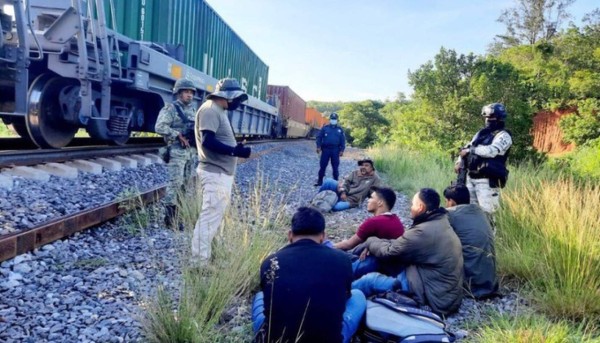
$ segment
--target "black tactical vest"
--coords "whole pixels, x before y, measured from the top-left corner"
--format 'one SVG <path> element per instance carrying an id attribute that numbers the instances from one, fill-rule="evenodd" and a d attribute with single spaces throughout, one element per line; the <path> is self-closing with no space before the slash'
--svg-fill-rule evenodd
<path id="1" fill-rule="evenodd" d="M 502 186 L 506 181 L 508 175 L 508 171 L 506 168 L 506 162 L 512 147 L 503 155 L 498 155 L 492 158 L 486 158 L 478 156 L 474 154 L 470 154 L 468 160 L 469 177 L 474 179 L 485 178 L 493 179 L 501 182 Z M 471 145 L 473 147 L 490 145 L 497 134 L 505 130 L 510 135 L 508 130 L 501 129 L 489 132 L 485 129 L 481 129 Z"/>

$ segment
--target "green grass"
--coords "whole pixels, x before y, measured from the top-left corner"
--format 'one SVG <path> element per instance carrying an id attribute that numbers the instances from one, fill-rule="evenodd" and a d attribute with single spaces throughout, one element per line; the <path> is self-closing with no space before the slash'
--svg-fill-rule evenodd
<path id="1" fill-rule="evenodd" d="M 600 242 L 596 239 L 600 225 L 600 188 L 597 184 L 578 182 L 568 177 L 560 177 L 554 180 L 540 177 L 536 170 L 520 170 L 520 175 L 512 180 L 512 185 L 504 191 L 502 208 L 496 213 L 496 219 L 499 226 L 497 241 L 498 263 L 503 272 L 516 276 L 526 281 L 532 290 L 537 306 L 546 313 L 554 317 L 577 320 L 600 317 Z"/>
<path id="2" fill-rule="evenodd" d="M 598 235 L 600 228 L 600 184 L 597 180 L 576 178 L 547 167 L 524 163 L 517 166 L 511 166 L 508 184 L 501 194 L 501 208 L 495 215 L 498 227 L 496 241 L 496 247 L 499 271 L 506 277 L 519 279 L 535 309 L 552 320 L 548 330 L 540 330 L 552 335 L 553 330 L 573 329 L 558 323 L 553 329 L 553 323 L 564 321 L 587 321 L 596 329 L 600 316 L 600 242 Z M 387 173 L 394 187 L 411 195 L 421 187 L 432 187 L 441 192 L 455 176 L 452 161 L 444 159 L 437 153 L 419 153 L 397 148 L 383 148 L 373 151 L 379 171 Z M 516 339 L 500 338 L 496 341 L 520 341 Z M 576 329 L 572 334 L 577 337 Z"/>
<path id="3" fill-rule="evenodd" d="M 576 325 L 563 320 L 553 321 L 541 315 L 521 313 L 517 315 L 497 315 L 492 317 L 489 325 L 483 327 L 471 337 L 466 340 L 467 342 L 490 343 L 504 342 L 521 343 L 585 343 L 600 342 L 600 339 L 594 337 L 592 327 L 584 323 Z"/>
<path id="4" fill-rule="evenodd" d="M 420 189 L 426 187 L 433 188 L 441 192 L 445 188 L 457 177 L 452 173 L 454 162 L 451 157 L 442 153 L 434 152 L 418 152 L 413 150 L 387 146 L 379 149 L 372 149 L 369 153 L 374 159 L 377 170 L 383 171 L 391 176 L 390 181 L 392 187 L 409 195 L 416 193 Z"/>
<path id="5" fill-rule="evenodd" d="M 502 207 L 496 214 L 498 229 L 496 244 L 499 270 L 503 276 L 518 281 L 522 293 L 532 305 L 529 312 L 517 314 L 485 314 L 491 318 L 473 327 L 468 342 L 599 342 L 600 292 L 600 244 L 597 235 L 600 224 L 600 186 L 596 181 L 574 179 L 547 168 L 526 164 L 512 167 L 508 186 L 502 192 Z M 266 256 L 285 243 L 286 220 L 283 200 L 271 195 L 269 190 L 277 187 L 259 181 L 248 194 L 234 196 L 222 229 L 214 244 L 214 261 L 209 268 L 198 269 L 188 266 L 189 250 L 181 251 L 183 282 L 179 298 L 160 290 L 147 309 L 144 325 L 147 340 L 151 342 L 247 342 L 252 339 L 251 330 L 247 319 L 233 324 L 223 320 L 222 314 L 234 304 L 246 303 L 258 286 L 258 268 Z M 441 191 L 454 179 L 453 161 L 444 155 L 432 153 L 419 153 L 397 148 L 384 148 L 370 152 L 379 171 L 386 173 L 394 187 L 410 195 L 422 187 L 431 187 Z M 181 234 L 188 250 L 191 232 L 198 215 L 201 200 L 195 191 L 190 191 L 182 197 L 181 219 L 189 231 Z"/>
<path id="6" fill-rule="evenodd" d="M 285 202 L 268 194 L 269 184 L 261 181 L 254 185 L 253 190 L 245 197 L 235 194 L 224 220 L 222 230 L 213 243 L 213 259 L 209 267 L 199 268 L 188 264 L 190 253 L 188 249 L 181 254 L 183 283 L 178 300 L 163 290 L 159 290 L 157 297 L 149 306 L 144 325 L 147 340 L 151 342 L 250 342 L 252 337 L 250 322 L 232 324 L 222 321 L 222 314 L 231 306 L 248 300 L 253 292 L 258 289 L 258 271 L 261 263 L 267 256 L 285 243 L 287 220 L 283 206 Z M 193 227 L 198 217 L 202 201 L 197 191 L 182 195 L 181 219 L 188 230 L 182 237 L 188 243 L 184 245 L 189 249 Z"/>
<path id="7" fill-rule="evenodd" d="M 18 137 L 18 135 L 14 131 L 11 126 L 4 124 L 5 123 L 0 120 L 0 137 Z"/>
<path id="8" fill-rule="evenodd" d="M 77 260 L 74 264 L 75 267 L 84 269 L 92 271 L 93 270 L 103 266 L 107 264 L 109 262 L 103 258 L 97 257 L 98 258 L 93 258 L 83 259 Z"/>
<path id="9" fill-rule="evenodd" d="M 121 202 L 119 205 L 119 209 L 125 211 L 124 215 L 119 217 L 119 223 L 128 233 L 133 235 L 140 234 L 144 234 L 145 230 L 150 224 L 152 222 L 157 220 L 160 215 L 159 212 L 160 212 L 156 206 L 146 206 L 141 196 L 141 192 L 136 189 L 127 189 L 120 193 L 117 197 Z M 154 203 L 157 203 L 159 199 L 155 199 Z"/>

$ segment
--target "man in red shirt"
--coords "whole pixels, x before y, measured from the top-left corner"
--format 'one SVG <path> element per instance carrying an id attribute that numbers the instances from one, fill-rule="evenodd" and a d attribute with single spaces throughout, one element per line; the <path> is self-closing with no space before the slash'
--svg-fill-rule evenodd
<path id="1" fill-rule="evenodd" d="M 367 211 L 375 215 L 362 223 L 355 234 L 350 238 L 335 244 L 334 247 L 342 250 L 349 250 L 354 248 L 358 245 L 365 241 L 370 237 L 375 237 L 383 239 L 395 239 L 403 235 L 404 231 L 403 225 L 398 216 L 390 212 L 396 201 L 396 196 L 393 190 L 389 188 L 385 188 L 373 187 L 371 191 L 371 195 L 367 203 Z"/>

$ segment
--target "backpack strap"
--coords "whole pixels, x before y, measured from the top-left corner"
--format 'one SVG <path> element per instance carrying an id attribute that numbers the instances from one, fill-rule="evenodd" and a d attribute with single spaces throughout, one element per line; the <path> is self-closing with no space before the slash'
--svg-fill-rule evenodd
<path id="1" fill-rule="evenodd" d="M 380 304 L 393 310 L 404 313 L 408 315 L 421 317 L 429 319 L 439 323 L 445 328 L 445 324 L 441 317 L 434 313 L 417 308 L 404 306 L 399 305 L 387 299 L 381 298 L 376 298 L 371 301 Z"/>
<path id="2" fill-rule="evenodd" d="M 188 123 L 193 122 L 190 120 L 185 116 L 181 107 L 177 101 L 173 101 L 172 103 L 178 114 L 178 115 L 183 122 L 187 124 Z"/>

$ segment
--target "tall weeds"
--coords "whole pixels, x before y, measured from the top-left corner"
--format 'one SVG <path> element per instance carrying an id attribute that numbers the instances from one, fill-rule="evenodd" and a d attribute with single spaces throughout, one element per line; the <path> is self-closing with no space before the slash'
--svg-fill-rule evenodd
<path id="1" fill-rule="evenodd" d="M 563 177 L 553 180 L 538 177 L 535 170 L 521 170 L 521 176 L 512 180 L 512 185 L 502 194 L 503 204 L 495 216 L 499 225 L 497 245 L 499 265 L 503 271 L 526 280 L 533 291 L 538 304 L 546 313 L 570 319 L 598 318 L 600 314 L 600 241 L 596 238 L 600 232 L 600 190 L 598 184 L 578 182 L 568 177 Z"/>
<path id="2" fill-rule="evenodd" d="M 246 298 L 258 285 L 258 271 L 261 263 L 268 255 L 284 244 L 286 221 L 283 205 L 285 200 L 282 194 L 271 194 L 268 190 L 274 188 L 259 175 L 258 180 L 247 194 L 239 194 L 235 192 L 224 220 L 224 224 L 213 245 L 213 258 L 209 267 L 199 268 L 186 264 L 190 256 L 189 250 L 182 254 L 182 266 L 183 284 L 178 300 L 160 289 L 157 298 L 149 307 L 145 322 L 145 330 L 147 338 L 150 342 L 238 342 L 249 341 L 252 337 L 249 326 L 242 332 L 236 335 L 223 323 L 222 316 L 225 310 L 240 303 L 242 298 Z M 199 193 L 182 195 L 183 202 L 180 215 L 187 230 L 183 238 L 189 242 L 201 205 L 201 197 Z"/>
<path id="3" fill-rule="evenodd" d="M 453 163 L 451 156 L 436 152 L 420 152 L 413 150 L 396 147 L 384 147 L 379 149 L 374 149 L 368 153 L 375 159 L 376 168 L 390 175 L 389 181 L 392 187 L 409 195 L 416 193 L 420 189 L 426 187 L 435 189 L 442 192 L 456 176 L 452 173 Z"/>
<path id="4" fill-rule="evenodd" d="M 467 341 L 471 342 L 486 343 L 508 342 L 519 343 L 598 343 L 600 339 L 594 338 L 592 326 L 584 323 L 576 324 L 569 323 L 568 321 L 553 321 L 541 315 L 523 313 L 512 316 L 505 315 L 492 317 L 490 325 L 483 328 Z"/>
<path id="5" fill-rule="evenodd" d="M 553 319 L 578 320 L 589 320 L 594 326 L 599 323 L 600 313 L 600 207 L 600 183 L 591 179 L 583 180 L 542 167 L 524 163 L 517 166 L 512 165 L 507 187 L 501 192 L 501 208 L 495 215 L 497 226 L 496 248 L 499 268 L 502 273 L 519 278 L 532 293 L 528 294 L 537 308 Z M 435 153 L 414 152 L 398 148 L 382 148 L 373 152 L 379 170 L 387 173 L 394 187 L 410 194 L 422 187 L 432 187 L 441 192 L 455 176 L 452 170 L 452 162 Z"/>

